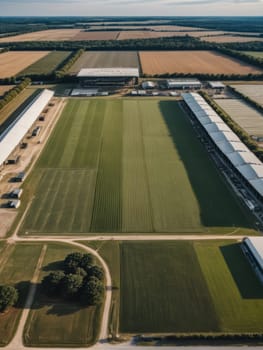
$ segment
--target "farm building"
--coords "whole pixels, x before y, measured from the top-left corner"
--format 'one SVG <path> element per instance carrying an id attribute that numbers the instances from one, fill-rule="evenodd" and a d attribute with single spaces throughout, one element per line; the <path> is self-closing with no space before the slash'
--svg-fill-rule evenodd
<path id="1" fill-rule="evenodd" d="M 245 237 L 242 243 L 242 249 L 245 255 L 248 259 L 255 272 L 259 278 L 262 284 L 263 282 L 263 237 Z"/>
<path id="2" fill-rule="evenodd" d="M 155 84 L 154 82 L 150 81 L 145 81 L 143 82 L 142 83 L 142 88 L 145 89 L 154 89 L 156 85 Z"/>
<path id="3" fill-rule="evenodd" d="M 40 94 L 36 96 L 33 100 L 18 116 L 13 122 L 0 136 L 0 165 L 2 165 L 8 157 L 13 151 L 16 147 L 21 141 L 33 124 L 37 119 L 39 115 L 48 103 L 53 96 L 55 92 L 48 90 L 43 90 Z"/>
<path id="4" fill-rule="evenodd" d="M 237 136 L 224 122 L 199 94 L 195 93 L 184 93 L 182 95 L 185 102 L 192 113 L 206 132 L 217 148 L 224 155 L 224 159 L 246 184 L 258 199 L 263 200 L 263 165 L 259 159 L 243 144 Z"/>
<path id="5" fill-rule="evenodd" d="M 21 201 L 19 200 L 13 200 L 8 202 L 8 206 L 11 208 L 15 208 L 16 209 L 20 207 L 21 203 Z"/>
<path id="6" fill-rule="evenodd" d="M 97 95 L 99 90 L 97 89 L 73 89 L 71 92 L 71 96 L 87 96 L 85 97 L 95 96 Z"/>
<path id="7" fill-rule="evenodd" d="M 94 87 L 95 86 L 116 86 L 114 85 L 121 86 L 130 85 L 134 84 L 137 80 L 139 76 L 139 68 L 82 68 L 77 75 L 77 76 L 81 85 L 86 87 L 90 86 Z"/>
<path id="8" fill-rule="evenodd" d="M 202 86 L 201 82 L 199 80 L 195 79 L 174 79 L 170 79 L 166 81 L 166 85 L 168 89 L 200 89 Z"/>
<path id="9" fill-rule="evenodd" d="M 219 81 L 210 81 L 209 80 L 208 85 L 211 89 L 213 89 L 221 91 L 225 89 L 225 85 L 221 82 Z"/>

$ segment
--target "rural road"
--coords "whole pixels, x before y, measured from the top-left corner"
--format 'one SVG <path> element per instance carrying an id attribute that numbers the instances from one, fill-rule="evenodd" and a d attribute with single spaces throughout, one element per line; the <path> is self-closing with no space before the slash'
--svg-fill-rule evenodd
<path id="1" fill-rule="evenodd" d="M 112 345 L 108 343 L 108 323 L 110 312 L 112 293 L 112 282 L 109 269 L 106 263 L 97 251 L 80 243 L 75 242 L 79 240 L 87 242 L 92 241 L 111 241 L 115 240 L 132 241 L 156 241 L 189 240 L 241 240 L 245 236 L 240 235 L 236 236 L 230 235 L 173 235 L 140 235 L 123 235 L 93 236 L 89 237 L 79 236 L 73 238 L 65 236 L 44 236 L 46 237 L 37 236 L 25 238 L 17 235 L 20 225 L 24 218 L 22 217 L 16 229 L 11 237 L 7 241 L 8 243 L 23 242 L 41 242 L 46 243 L 51 242 L 62 243 L 66 243 L 84 250 L 94 255 L 100 262 L 105 272 L 106 286 L 106 294 L 103 314 L 101 326 L 98 343 L 89 348 L 96 349 L 111 350 L 115 349 L 122 350 L 134 348 L 137 350 L 145 350 L 145 346 L 136 346 L 130 342 Z M 15 335 L 12 341 L 5 347 L 2 349 L 9 350 L 20 350 L 29 349 L 23 345 L 23 332 L 27 317 L 34 298 L 35 291 L 33 288 L 29 293 L 26 303 L 27 307 L 23 312 Z M 180 350 L 197 350 L 202 349 L 221 350 L 223 347 L 203 346 L 186 346 L 188 347 L 180 346 L 170 346 L 168 347 L 162 347 L 162 350 L 170 350 L 174 348 L 180 348 Z M 39 259 L 32 282 L 37 282 L 42 260 L 44 256 L 44 250 Z M 258 349 L 263 347 L 254 347 L 242 346 L 242 349 Z M 233 350 L 237 350 L 241 348 L 237 346 L 235 347 L 231 346 L 226 349 Z M 48 350 L 69 349 L 71 348 L 51 348 Z M 151 346 L 147 346 L 147 350 L 149 349 L 156 350 L 156 347 Z M 30 347 L 30 350 L 38 350 L 40 348 Z"/>

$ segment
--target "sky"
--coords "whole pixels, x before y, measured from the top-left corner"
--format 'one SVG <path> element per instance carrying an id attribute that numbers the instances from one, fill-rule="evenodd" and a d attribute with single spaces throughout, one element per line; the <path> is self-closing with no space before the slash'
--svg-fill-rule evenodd
<path id="1" fill-rule="evenodd" d="M 259 16 L 263 16 L 263 0 L 0 0 L 0 15 L 3 16 L 91 16 L 200 16 Z"/>

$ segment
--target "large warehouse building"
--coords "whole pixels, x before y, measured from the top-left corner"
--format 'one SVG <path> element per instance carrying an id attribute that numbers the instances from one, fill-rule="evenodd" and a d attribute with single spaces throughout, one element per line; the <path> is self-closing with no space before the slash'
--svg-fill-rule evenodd
<path id="1" fill-rule="evenodd" d="M 92 87 L 97 86 L 116 86 L 116 85 L 120 86 L 131 85 L 137 82 L 137 80 L 139 77 L 139 68 L 82 68 L 77 75 L 81 86 L 87 87 L 92 86 Z"/>
<path id="2" fill-rule="evenodd" d="M 261 282 L 262 284 L 263 282 L 263 237 L 247 237 L 243 240 L 242 245 L 242 249 L 244 253 L 248 259 L 253 268 Z"/>
<path id="3" fill-rule="evenodd" d="M 39 115 L 54 95 L 54 92 L 46 89 L 36 96 L 30 104 L 24 109 L 14 121 L 0 136 L 0 165 L 2 165 L 15 148 L 21 141 L 25 135 L 39 116 Z"/>
<path id="4" fill-rule="evenodd" d="M 263 199 L 263 165 L 259 159 L 243 144 L 237 136 L 225 123 L 218 115 L 198 93 L 186 93 L 182 95 L 185 102 L 192 113 L 218 149 L 223 153 L 227 162 L 239 175 L 246 183 L 249 188 L 253 191 L 254 195 L 262 201 Z"/>

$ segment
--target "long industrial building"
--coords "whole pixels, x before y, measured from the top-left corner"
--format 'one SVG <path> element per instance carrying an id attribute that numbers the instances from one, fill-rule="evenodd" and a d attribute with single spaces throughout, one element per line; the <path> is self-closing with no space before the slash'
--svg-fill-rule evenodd
<path id="1" fill-rule="evenodd" d="M 122 86 L 131 84 L 135 83 L 136 79 L 138 79 L 139 75 L 139 68 L 120 68 L 85 68 L 81 69 L 77 75 L 79 81 L 82 86 L 101 86 L 118 85 Z"/>
<path id="2" fill-rule="evenodd" d="M 2 165 L 15 148 L 21 141 L 33 124 L 37 119 L 44 108 L 52 98 L 55 92 L 45 89 L 40 94 L 35 97 L 32 101 L 19 115 L 14 121 L 0 136 L 0 165 Z"/>
<path id="3" fill-rule="evenodd" d="M 247 237 L 243 240 L 242 245 L 242 249 L 260 280 L 263 284 L 263 237 Z"/>
<path id="4" fill-rule="evenodd" d="M 240 140 L 237 136 L 225 123 L 206 101 L 197 93 L 186 93 L 182 95 L 184 100 L 188 107 L 199 122 L 199 123 L 206 131 L 210 138 L 219 150 L 224 154 L 225 158 L 230 164 L 234 168 L 238 171 L 239 175 L 246 181 L 246 183 L 253 192 L 255 196 L 262 200 L 263 198 L 263 166 L 261 162 Z"/>

